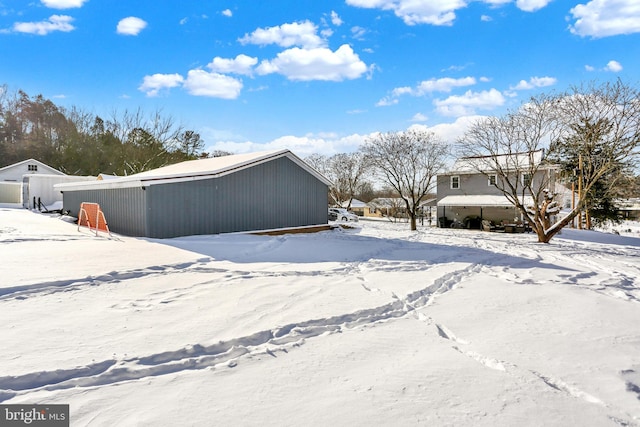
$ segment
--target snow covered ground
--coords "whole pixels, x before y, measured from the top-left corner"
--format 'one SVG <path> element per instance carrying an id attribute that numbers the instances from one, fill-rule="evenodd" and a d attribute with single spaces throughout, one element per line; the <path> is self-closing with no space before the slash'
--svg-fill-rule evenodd
<path id="1" fill-rule="evenodd" d="M 506 234 L 422 228 L 411 233 L 406 223 L 360 221 L 355 229 L 275 236 L 235 235 L 199 236 L 162 240 L 142 239 L 91 233 L 57 217 L 4 206 L 0 208 L 0 403 L 70 403 L 72 426 L 211 426 L 215 425 L 340 426 L 640 426 L 640 226 L 627 222 L 616 234 L 566 229 L 548 245 L 538 244 L 532 234 Z"/>

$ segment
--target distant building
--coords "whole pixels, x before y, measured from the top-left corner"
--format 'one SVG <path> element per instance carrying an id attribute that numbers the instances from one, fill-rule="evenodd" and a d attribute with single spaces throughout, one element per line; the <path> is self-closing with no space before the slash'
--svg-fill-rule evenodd
<path id="1" fill-rule="evenodd" d="M 409 217 L 404 199 L 397 197 L 384 197 L 374 199 L 368 203 L 370 214 L 367 216 L 372 216 L 396 218 L 407 218 Z M 418 217 L 423 221 L 432 221 L 435 225 L 436 205 L 436 198 L 429 198 L 421 200 L 418 211 Z"/>
<path id="2" fill-rule="evenodd" d="M 23 175 L 29 174 L 30 175 L 36 174 L 57 175 L 64 176 L 64 173 L 37 160 L 33 159 L 28 159 L 17 163 L 0 168 L 0 182 L 17 182 L 21 183 L 23 180 Z"/>
<path id="3" fill-rule="evenodd" d="M 64 173 L 37 160 L 33 159 L 29 159 L 0 168 L 0 203 L 22 204 L 28 197 L 28 193 L 24 194 L 23 180 L 26 177 L 37 175 L 43 175 L 66 176 Z"/>
<path id="4" fill-rule="evenodd" d="M 342 203 L 340 206 L 341 207 L 346 209 L 349 205 L 349 210 L 355 214 L 362 217 L 381 216 L 375 213 L 375 208 L 371 207 L 366 203 L 354 198 L 352 199 L 350 205 L 348 201 Z"/>
<path id="5" fill-rule="evenodd" d="M 628 199 L 621 199 L 616 201 L 615 203 L 619 210 L 621 217 L 626 220 L 640 220 L 640 198 L 630 198 Z"/>
<path id="6" fill-rule="evenodd" d="M 439 226 L 448 227 L 452 224 L 474 228 L 480 228 L 480 220 L 484 219 L 499 223 L 508 222 L 513 223 L 521 220 L 521 215 L 514 205 L 496 186 L 496 180 L 501 178 L 490 170 L 484 169 L 483 165 L 489 163 L 486 158 L 462 158 L 456 161 L 451 170 L 437 176 L 437 203 Z M 562 206 L 567 193 L 564 187 L 555 182 L 555 169 L 553 165 L 536 167 L 537 175 L 529 176 L 525 171 L 530 170 L 528 164 L 539 165 L 543 159 L 543 151 L 536 151 L 531 153 L 518 153 L 508 156 L 504 156 L 504 161 L 514 162 L 520 166 L 519 170 L 512 170 L 524 189 L 529 182 L 549 182 L 551 192 L 559 191 L 559 202 Z M 525 191 L 521 196 L 521 203 L 526 206 L 533 204 L 533 197 Z M 505 163 L 505 169 L 509 169 Z"/>

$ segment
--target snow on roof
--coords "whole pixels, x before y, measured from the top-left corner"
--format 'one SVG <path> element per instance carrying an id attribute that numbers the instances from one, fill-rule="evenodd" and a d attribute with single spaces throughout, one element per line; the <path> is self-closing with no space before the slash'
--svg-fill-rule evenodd
<path id="1" fill-rule="evenodd" d="M 474 173 L 480 171 L 488 171 L 495 170 L 496 163 L 503 169 L 507 170 L 524 169 L 528 169 L 533 165 L 541 165 L 543 158 L 543 150 L 539 150 L 528 153 L 524 152 L 491 156 L 484 156 L 462 157 L 455 162 L 450 173 L 452 172 L 463 173 Z"/>
<path id="2" fill-rule="evenodd" d="M 66 174 L 40 161 L 33 158 L 30 158 L 25 160 L 14 163 L 0 168 L 0 172 L 6 171 L 20 166 L 26 164 L 36 164 L 39 166 L 49 169 L 51 172 L 51 174 L 60 175 L 66 175 Z"/>
<path id="3" fill-rule="evenodd" d="M 331 184 L 327 179 L 287 149 L 271 151 L 266 151 L 218 157 L 185 161 L 132 175 L 105 180 L 89 182 L 56 185 L 61 191 L 88 189 L 121 188 L 138 187 L 163 183 L 203 179 L 222 176 L 278 158 L 283 157 L 288 158 L 326 184 Z"/>
<path id="4" fill-rule="evenodd" d="M 367 206 L 367 204 L 357 199 L 353 198 L 351 201 L 350 206 L 352 208 L 363 208 Z M 349 203 L 350 202 L 346 201 L 341 204 L 342 209 L 343 208 L 346 208 Z"/>
<path id="5" fill-rule="evenodd" d="M 120 178 L 118 177 L 120 176 L 101 173 L 100 173 L 96 179 L 99 180 L 108 180 L 115 179 Z"/>
<path id="6" fill-rule="evenodd" d="M 437 202 L 437 206 L 470 206 L 493 207 L 512 207 L 515 205 L 503 195 L 448 195 Z M 533 204 L 533 200 L 530 196 L 526 196 L 520 201 L 526 206 Z"/>

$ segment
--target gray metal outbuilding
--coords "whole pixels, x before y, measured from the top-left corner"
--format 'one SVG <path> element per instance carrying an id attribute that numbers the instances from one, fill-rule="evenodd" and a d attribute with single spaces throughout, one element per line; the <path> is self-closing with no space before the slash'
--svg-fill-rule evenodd
<path id="1" fill-rule="evenodd" d="M 56 185 L 57 189 L 63 192 L 63 209 L 77 217 L 81 202 L 99 203 L 111 231 L 125 235 L 158 238 L 168 238 L 180 236 L 277 229 L 327 224 L 327 196 L 329 181 L 288 150 L 280 150 L 189 161 L 117 179 Z"/>

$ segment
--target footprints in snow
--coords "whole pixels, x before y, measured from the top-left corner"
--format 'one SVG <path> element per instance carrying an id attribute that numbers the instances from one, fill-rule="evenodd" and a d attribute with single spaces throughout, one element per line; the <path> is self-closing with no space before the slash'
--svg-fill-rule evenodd
<path id="1" fill-rule="evenodd" d="M 498 359 L 487 357 L 477 352 L 463 349 L 458 345 L 452 345 L 452 349 L 474 360 L 487 368 L 498 371 L 518 375 L 527 374 L 531 374 L 540 380 L 547 386 L 558 392 L 564 393 L 572 397 L 580 399 L 590 403 L 607 406 L 603 401 L 559 379 L 548 376 L 533 370 L 525 370 L 521 369 L 516 365 Z M 630 370 L 622 371 L 621 374 L 626 383 L 627 390 L 636 393 L 640 401 L 640 374 L 631 368 Z M 435 323 L 435 327 L 438 334 L 441 338 L 448 340 L 461 345 L 469 345 L 469 342 L 458 337 L 449 329 L 443 325 Z"/>
<path id="2" fill-rule="evenodd" d="M 292 324 L 219 343 L 206 346 L 198 344 L 180 349 L 146 356 L 129 358 L 124 360 L 107 360 L 80 367 L 50 371 L 28 373 L 20 376 L 0 377 L 0 402 L 19 394 L 27 393 L 37 390 L 53 390 L 74 387 L 89 387 L 110 384 L 179 372 L 186 370 L 213 368 L 224 364 L 229 367 L 236 367 L 239 357 L 264 354 L 276 357 L 276 352 L 287 352 L 287 348 L 301 345 L 305 339 L 367 326 L 405 316 L 410 313 L 418 313 L 417 309 L 430 303 L 432 294 L 441 294 L 451 289 L 458 282 L 460 277 L 468 273 L 468 268 L 445 275 L 424 289 L 413 293 L 402 299 L 394 295 L 394 301 L 381 306 L 327 318 L 315 319 Z M 454 335 L 445 328 L 441 327 L 441 332 L 450 338 Z M 365 289 L 374 290 L 363 284 Z"/>
<path id="3" fill-rule="evenodd" d="M 562 392 L 566 393 L 576 398 L 582 399 L 586 401 L 586 402 L 598 404 L 603 406 L 607 406 L 601 400 L 575 387 L 570 385 L 563 381 L 559 379 L 546 376 L 538 372 L 534 371 L 528 371 L 543 381 L 547 385 L 553 389 Z"/>
<path id="4" fill-rule="evenodd" d="M 446 339 L 454 341 L 454 342 L 466 345 L 470 343 L 469 342 L 458 338 L 447 328 L 444 325 L 436 324 L 436 328 L 439 336 Z"/>
<path id="5" fill-rule="evenodd" d="M 637 399 L 640 400 L 640 366 L 635 366 L 634 369 L 630 369 L 624 370 L 620 373 L 625 383 L 627 391 L 631 392 L 636 394 Z"/>
<path id="6" fill-rule="evenodd" d="M 488 368 L 499 371 L 506 372 L 506 368 L 509 364 L 506 362 L 484 356 L 476 352 L 462 349 L 457 345 L 453 345 L 452 348 L 456 351 L 472 359 Z M 456 336 L 450 329 L 441 324 L 435 324 L 438 335 L 444 339 L 452 341 L 457 344 L 464 345 L 469 345 L 469 342 Z"/>
<path id="7" fill-rule="evenodd" d="M 95 276 L 89 276 L 82 278 L 77 278 L 9 287 L 0 288 L 0 300 L 13 298 L 23 300 L 36 295 L 73 291 L 82 289 L 86 287 L 118 283 L 129 280 L 142 278 L 157 275 L 182 273 L 188 271 L 197 271 L 205 267 L 200 265 L 209 262 L 209 259 L 200 259 L 193 262 L 151 266 L 146 268 L 123 271 L 115 271 Z M 217 269 L 207 269 L 207 272 L 218 271 L 225 271 Z"/>

